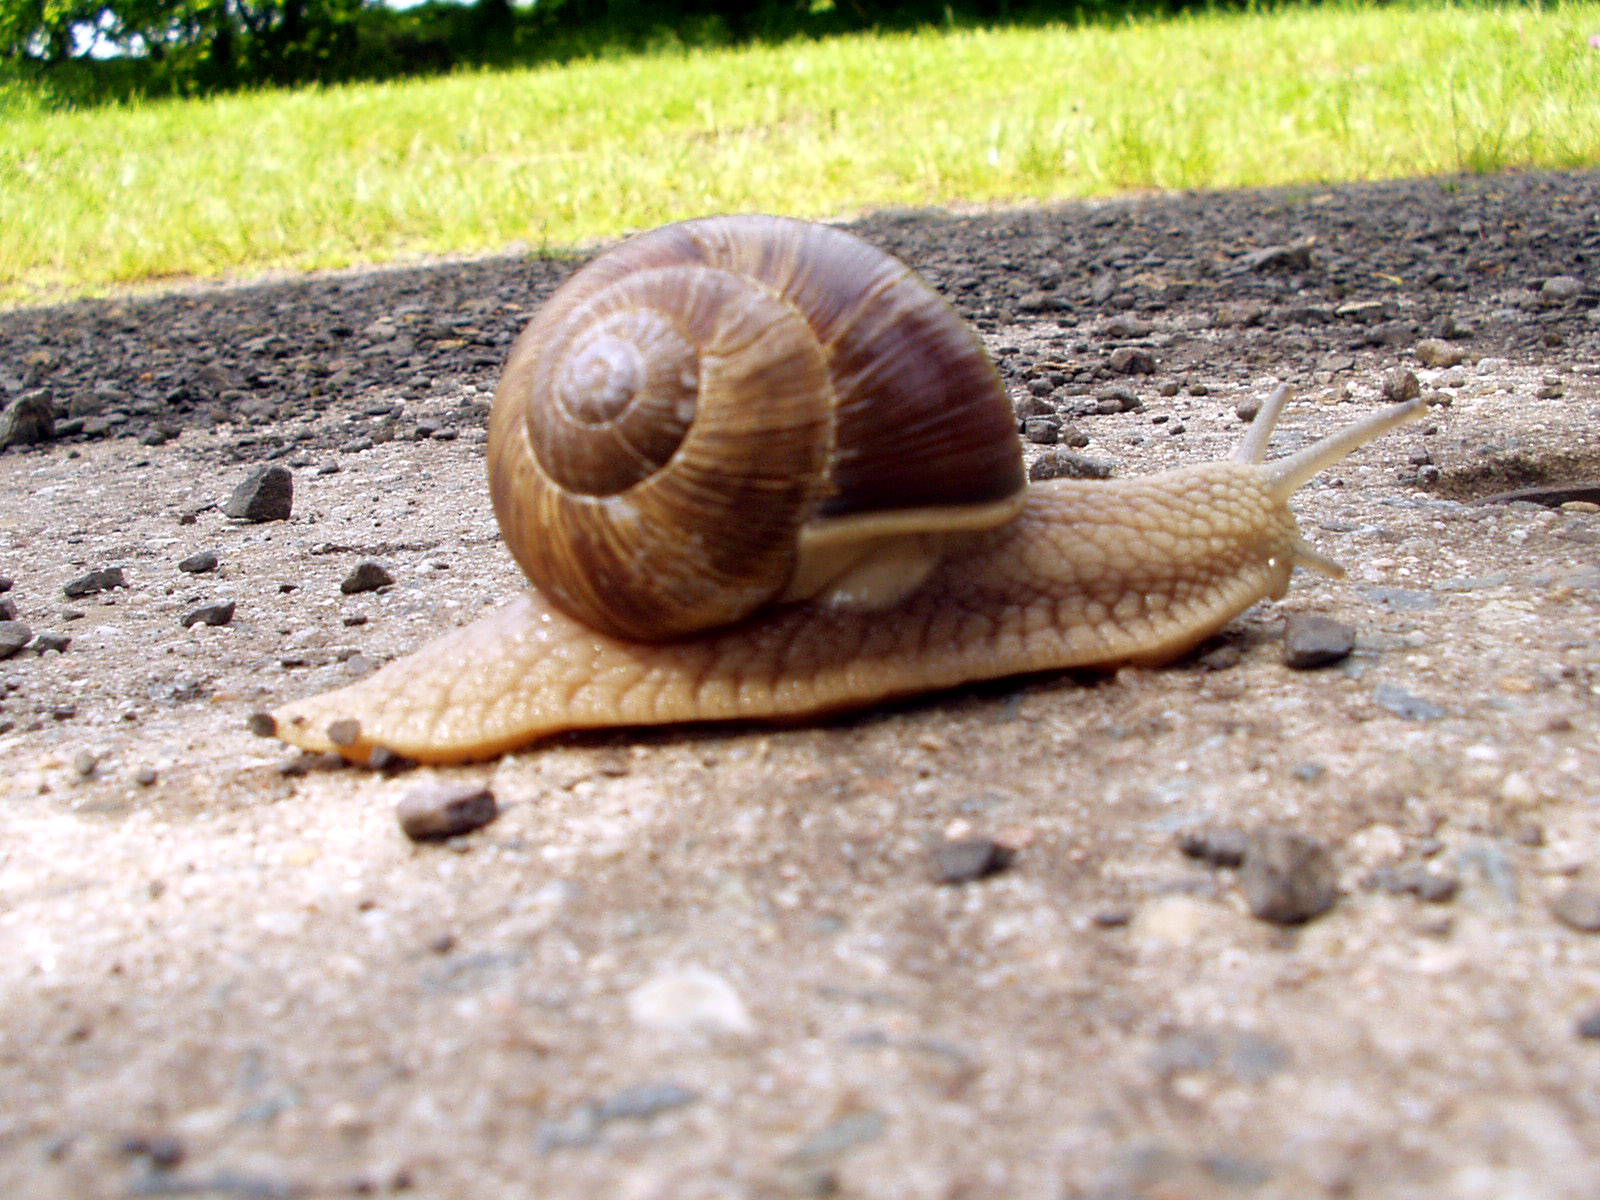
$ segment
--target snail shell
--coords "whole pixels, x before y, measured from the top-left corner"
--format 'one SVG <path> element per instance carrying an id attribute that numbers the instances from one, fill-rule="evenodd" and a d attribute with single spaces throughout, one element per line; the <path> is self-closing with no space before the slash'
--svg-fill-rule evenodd
<path id="1" fill-rule="evenodd" d="M 502 376 L 490 423 L 489 466 L 492 502 L 508 546 L 530 581 L 558 607 L 592 628 L 627 639 L 667 640 L 738 622 L 769 603 L 827 595 L 844 604 L 883 607 L 919 584 L 954 536 L 1003 524 L 1019 510 L 1026 484 L 1014 414 L 997 372 L 973 330 L 905 265 L 840 229 L 765 215 L 692 220 L 643 234 L 595 260 L 564 284 L 516 341 Z"/>

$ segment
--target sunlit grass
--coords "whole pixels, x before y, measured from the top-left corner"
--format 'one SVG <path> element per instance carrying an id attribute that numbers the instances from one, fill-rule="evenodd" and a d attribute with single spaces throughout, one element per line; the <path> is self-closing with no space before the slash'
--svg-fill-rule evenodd
<path id="1" fill-rule="evenodd" d="M 1204 15 L 1120 25 L 860 37 L 722 52 L 663 53 L 514 72 L 51 113 L 17 93 L 0 91 L 0 299 L 14 303 L 177 277 L 259 273 L 528 246 L 561 247 L 711 210 L 758 209 L 822 217 L 878 207 L 1034 200 L 1146 188 L 1203 188 L 1600 163 L 1600 7 L 1592 3 L 1548 7 L 1346 6 L 1291 8 L 1260 15 Z"/>

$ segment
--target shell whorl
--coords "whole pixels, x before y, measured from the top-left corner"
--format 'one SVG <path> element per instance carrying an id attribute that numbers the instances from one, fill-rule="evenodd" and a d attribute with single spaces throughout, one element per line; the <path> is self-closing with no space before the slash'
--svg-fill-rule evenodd
<path id="1" fill-rule="evenodd" d="M 654 230 L 596 259 L 559 289 L 513 346 L 494 402 L 489 445 L 490 492 L 507 544 L 532 583 L 569 614 L 601 631 L 643 640 L 670 639 L 733 623 L 792 591 L 803 534 L 833 526 L 855 539 L 935 533 L 953 524 L 993 524 L 1025 487 L 1015 422 L 1003 385 L 973 331 L 903 264 L 841 230 L 784 219 L 752 216 L 702 219 Z"/>

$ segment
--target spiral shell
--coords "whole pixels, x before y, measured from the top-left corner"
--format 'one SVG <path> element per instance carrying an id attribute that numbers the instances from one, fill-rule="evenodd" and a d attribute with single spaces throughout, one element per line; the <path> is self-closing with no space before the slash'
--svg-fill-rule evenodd
<path id="1" fill-rule="evenodd" d="M 781 218 L 742 216 L 699 219 L 646 232 L 593 261 L 556 292 L 514 344 L 498 389 L 490 422 L 489 467 L 493 504 L 508 546 L 531 582 L 560 608 L 599 631 L 636 640 L 666 640 L 737 622 L 768 603 L 824 594 L 874 561 L 911 563 L 902 579 L 918 580 L 951 532 L 992 527 L 1015 515 L 1026 487 L 1015 420 L 1002 383 L 973 330 L 905 265 L 839 229 Z"/>

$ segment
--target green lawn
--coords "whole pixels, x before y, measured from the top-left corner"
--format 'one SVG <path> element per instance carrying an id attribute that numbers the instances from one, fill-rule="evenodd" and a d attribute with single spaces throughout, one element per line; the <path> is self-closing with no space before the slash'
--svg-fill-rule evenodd
<path id="1" fill-rule="evenodd" d="M 514 244 L 555 248 L 703 212 L 754 209 L 823 217 L 888 206 L 1039 200 L 1142 188 L 1194 188 L 1600 164 L 1600 2 L 1552 6 L 1340 5 L 1098 26 L 858 37 L 720 52 L 667 53 L 424 81 L 48 112 L 14 89 L 0 93 L 0 302 L 25 303 L 174 278 L 258 273 L 501 249 Z"/>

